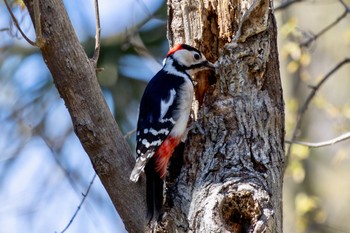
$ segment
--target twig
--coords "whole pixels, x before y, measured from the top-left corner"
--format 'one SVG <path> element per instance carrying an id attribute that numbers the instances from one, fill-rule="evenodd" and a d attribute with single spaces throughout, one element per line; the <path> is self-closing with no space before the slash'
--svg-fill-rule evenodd
<path id="1" fill-rule="evenodd" d="M 152 18 L 153 16 L 154 18 L 154 14 L 152 13 L 151 12 L 143 0 L 137 0 L 138 4 L 142 7 L 143 7 L 145 11 L 148 15 L 148 17 Z"/>
<path id="2" fill-rule="evenodd" d="M 342 15 L 341 15 L 333 22 L 327 26 L 318 33 L 314 35 L 306 41 L 300 44 L 303 47 L 307 47 L 311 44 L 310 43 L 314 41 L 329 30 L 337 24 L 344 18 L 346 17 L 349 12 L 346 8 L 344 12 Z"/>
<path id="3" fill-rule="evenodd" d="M 94 53 L 92 59 L 92 60 L 94 63 L 95 67 L 97 67 L 98 57 L 99 59 L 100 47 L 100 32 L 101 34 L 100 20 L 99 11 L 98 0 L 95 0 L 94 3 L 95 13 L 96 23 L 95 27 L 96 26 L 95 44 L 95 48 Z"/>
<path id="4" fill-rule="evenodd" d="M 75 192 L 79 195 L 80 192 L 77 190 L 79 190 L 77 185 L 75 184 L 74 180 L 67 169 L 65 167 L 59 159 L 58 153 L 54 148 L 54 147 L 47 137 L 42 133 L 43 132 L 38 131 L 38 134 L 51 152 L 52 155 L 57 165 L 63 172 L 68 181 L 68 182 Z M 67 137 L 70 132 L 71 134 L 71 130 L 68 130 L 66 133 L 65 138 Z M 63 144 L 62 142 L 61 145 Z M 60 145 L 59 147 L 61 147 Z"/>
<path id="5" fill-rule="evenodd" d="M 295 141 L 291 141 L 287 140 L 284 142 L 291 144 L 297 144 L 313 148 L 316 148 L 323 147 L 335 144 L 339 142 L 344 141 L 350 139 L 350 132 L 348 132 L 330 140 L 315 143 L 311 142 Z"/>
<path id="6" fill-rule="evenodd" d="M 303 1 L 304 0 L 289 0 L 291 1 L 287 1 L 283 3 L 276 7 L 275 8 L 274 10 L 276 11 L 284 9 L 295 3 Z"/>
<path id="7" fill-rule="evenodd" d="M 34 20 L 36 36 L 37 45 L 40 49 L 43 45 L 43 40 L 41 28 L 41 20 L 39 0 L 34 0 L 33 2 L 34 16 Z"/>
<path id="8" fill-rule="evenodd" d="M 2 28 L 1 27 L 0 32 L 9 31 L 11 29 L 9 28 Z"/>
<path id="9" fill-rule="evenodd" d="M 64 233 L 70 226 L 74 220 L 82 206 L 91 188 L 96 177 L 96 173 L 95 173 L 85 193 L 86 194 L 82 194 L 83 196 L 83 197 L 80 203 L 72 217 L 67 225 L 61 232 L 62 233 Z"/>
<path id="10" fill-rule="evenodd" d="M 155 58 L 150 52 L 145 45 L 141 38 L 139 33 L 137 32 L 133 32 L 135 33 L 130 34 L 128 40 L 130 44 L 135 50 L 138 54 L 139 55 L 148 58 L 151 62 L 152 60 L 152 64 L 149 65 L 149 69 L 156 73 L 156 72 L 162 68 L 162 64 L 158 61 Z"/>
<path id="11" fill-rule="evenodd" d="M 124 135 L 124 139 L 127 139 L 131 137 L 131 135 L 135 133 L 136 132 L 136 128 L 130 131 Z"/>
<path id="12" fill-rule="evenodd" d="M 298 131 L 300 128 L 302 121 L 304 115 L 311 101 L 320 87 L 324 84 L 326 80 L 330 78 L 333 73 L 334 73 L 344 65 L 350 62 L 350 57 L 345 59 L 339 63 L 324 76 L 319 82 L 316 86 L 312 87 L 312 91 L 311 91 L 302 107 L 300 109 L 297 118 L 296 125 L 293 131 L 292 136 L 290 142 L 294 142 Z M 291 149 L 293 144 L 291 144 L 288 149 L 286 157 L 286 165 L 288 164 L 289 156 L 290 158 Z"/>
<path id="13" fill-rule="evenodd" d="M 24 39 L 31 45 L 36 47 L 37 45 L 37 44 L 28 38 L 22 30 L 19 24 L 10 7 L 7 1 L 8 0 L 4 0 L 6 6 L 8 11 L 9 12 L 14 23 L 17 28 Z"/>
<path id="14" fill-rule="evenodd" d="M 339 0 L 339 1 L 348 12 L 349 13 L 350 12 L 350 8 L 349 7 L 343 0 Z"/>
<path id="15" fill-rule="evenodd" d="M 58 156 L 56 150 L 55 150 L 53 145 L 52 145 L 47 137 L 43 134 L 39 132 L 38 133 L 47 146 L 50 150 L 57 164 L 64 173 L 66 178 L 68 179 L 69 183 L 75 192 L 78 196 L 80 198 L 81 193 L 79 190 L 79 189 L 75 183 L 69 172 L 58 158 Z M 65 132 L 65 136 L 62 138 L 66 138 L 72 131 L 72 129 L 69 129 L 69 130 Z M 60 141 L 59 139 L 57 148 L 61 148 L 62 143 L 63 145 L 64 140 Z M 77 215 L 77 214 L 78 209 L 75 214 L 74 214 L 71 220 L 72 221 L 74 220 L 75 216 L 74 215 Z M 94 178 L 95 180 L 96 173 L 90 182 L 91 185 L 91 181 L 92 183 Z M 83 196 L 88 194 L 89 191 L 86 191 L 86 194 L 83 194 Z M 79 210 L 82 204 L 81 202 L 78 208 Z M 57 142 L 57 141 L 58 140 L 54 141 Z M 65 227 L 68 228 L 68 227 L 69 226 Z"/>

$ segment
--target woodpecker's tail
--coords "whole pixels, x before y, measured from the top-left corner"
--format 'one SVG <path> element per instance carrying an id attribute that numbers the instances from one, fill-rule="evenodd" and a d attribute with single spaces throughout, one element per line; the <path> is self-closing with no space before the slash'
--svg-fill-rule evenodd
<path id="1" fill-rule="evenodd" d="M 161 209 L 163 202 L 163 188 L 164 182 L 155 168 L 155 162 L 156 158 L 152 157 L 147 164 L 145 168 L 146 180 L 146 189 L 147 211 L 147 218 L 151 221 L 157 221 L 159 216 L 159 213 Z"/>

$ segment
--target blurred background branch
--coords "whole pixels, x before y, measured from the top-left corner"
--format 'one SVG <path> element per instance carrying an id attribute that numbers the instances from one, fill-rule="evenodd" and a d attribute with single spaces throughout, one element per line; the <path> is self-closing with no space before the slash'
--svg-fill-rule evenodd
<path id="1" fill-rule="evenodd" d="M 301 107 L 298 114 L 296 121 L 296 125 L 292 134 L 292 138 L 289 142 L 291 143 L 289 144 L 293 144 L 295 139 L 297 135 L 298 130 L 300 130 L 300 129 L 304 115 L 310 104 L 310 103 L 317 93 L 320 88 L 330 77 L 334 77 L 332 75 L 346 64 L 350 62 L 350 58 L 345 58 L 344 60 L 335 65 L 335 67 L 333 68 L 319 81 L 317 85 L 313 86 L 309 86 L 312 90 L 308 96 L 307 97 L 304 104 Z M 292 146 L 289 146 L 287 153 L 287 158 L 289 158 Z"/>
<path id="2" fill-rule="evenodd" d="M 304 0 L 285 0 L 287 1 L 282 1 L 276 8 L 275 6 L 275 11 L 277 11 L 285 9 L 289 7 L 293 4 L 303 1 Z"/>
<path id="3" fill-rule="evenodd" d="M 286 140 L 286 143 L 292 144 L 296 144 L 306 146 L 312 148 L 316 148 L 328 146 L 333 145 L 340 142 L 347 140 L 350 138 L 350 132 L 347 132 L 337 137 L 326 141 L 320 142 L 309 142 L 295 141 L 291 142 L 293 141 Z"/>
<path id="4" fill-rule="evenodd" d="M 33 46 L 37 46 L 35 42 L 31 41 L 22 30 L 18 22 L 11 9 L 11 8 L 8 3 L 7 0 L 4 0 L 4 2 L 8 11 L 9 15 L 10 14 L 13 21 L 13 22 L 22 36 L 29 44 Z"/>
<path id="5" fill-rule="evenodd" d="M 321 36 L 329 30 L 333 28 L 334 27 L 350 13 L 350 8 L 343 2 L 345 1 L 339 0 L 340 3 L 344 6 L 344 10 L 343 14 L 342 14 L 334 21 L 321 30 L 321 31 L 314 35 L 306 41 L 302 43 L 301 44 L 302 47 L 308 47 L 310 44 L 311 43 Z"/>

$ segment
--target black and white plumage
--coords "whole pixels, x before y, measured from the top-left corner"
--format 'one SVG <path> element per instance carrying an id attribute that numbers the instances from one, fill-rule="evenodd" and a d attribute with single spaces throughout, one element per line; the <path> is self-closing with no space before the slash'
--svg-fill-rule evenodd
<path id="1" fill-rule="evenodd" d="M 194 93 L 194 88 L 191 76 L 202 69 L 215 68 L 198 50 L 185 44 L 180 44 L 171 49 L 166 58 L 163 68 L 151 79 L 146 88 L 142 97 L 140 105 L 136 136 L 137 144 L 136 148 L 137 158 L 135 166 L 131 174 L 130 178 L 133 182 L 137 182 L 142 171 L 145 170 L 147 186 L 147 200 L 148 214 L 151 219 L 157 220 L 159 212 L 163 202 L 163 180 L 165 176 L 169 160 L 175 148 L 180 142 L 185 133 L 191 109 Z"/>

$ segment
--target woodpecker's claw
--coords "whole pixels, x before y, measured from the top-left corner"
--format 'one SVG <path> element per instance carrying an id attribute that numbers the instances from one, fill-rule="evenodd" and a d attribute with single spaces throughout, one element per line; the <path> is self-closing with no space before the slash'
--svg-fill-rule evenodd
<path id="1" fill-rule="evenodd" d="M 194 122 L 190 124 L 190 126 L 186 129 L 185 133 L 180 141 L 185 142 L 187 138 L 188 132 L 192 130 L 194 133 L 198 133 L 198 132 L 202 135 L 204 136 L 205 135 L 205 131 L 197 121 L 194 121 Z"/>
<path id="2" fill-rule="evenodd" d="M 196 130 L 194 129 L 197 128 L 198 132 L 203 135 L 205 135 L 205 131 L 197 121 L 195 121 L 194 124 L 195 128 L 193 129 Z M 195 131 L 193 131 L 195 132 L 197 131 Z"/>

